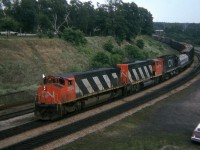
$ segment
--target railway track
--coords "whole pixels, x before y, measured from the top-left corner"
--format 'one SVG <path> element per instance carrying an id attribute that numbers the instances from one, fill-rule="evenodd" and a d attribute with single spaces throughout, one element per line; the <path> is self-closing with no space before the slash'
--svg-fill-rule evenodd
<path id="1" fill-rule="evenodd" d="M 139 97 L 134 100 L 130 100 L 117 106 L 99 113 L 83 118 L 76 120 L 73 122 L 69 122 L 65 125 L 63 125 L 53 130 L 49 130 L 41 134 L 37 134 L 24 140 L 24 139 L 11 145 L 7 145 L 2 142 L 7 142 L 9 139 L 12 140 L 12 135 L 14 139 L 15 138 L 17 137 L 13 136 L 17 134 L 23 133 L 23 128 L 28 125 L 24 125 L 20 127 L 18 127 L 18 131 L 21 130 L 21 132 L 16 133 L 18 132 L 13 133 L 12 131 L 17 131 L 17 127 L 13 130 L 7 130 L 0 132 L 2 136 L 3 135 L 8 135 L 0 138 L 3 141 L 0 141 L 0 145 L 4 147 L 1 148 L 10 149 L 23 149 L 36 148 L 59 139 L 83 130 L 89 127 L 102 122 L 109 119 L 110 118 L 115 117 L 121 114 L 139 106 L 148 102 L 150 102 L 154 99 L 180 86 L 184 84 L 196 76 L 200 73 L 200 54 L 195 53 L 198 60 L 198 66 L 183 78 L 181 78 L 174 82 L 173 84 L 167 85 L 163 88 L 153 92 L 145 94 L 144 96 Z M 36 122 L 28 124 L 29 128 L 25 128 L 28 133 L 30 128 L 30 130 L 37 130 L 37 128 L 41 128 L 43 126 L 45 131 L 46 124 L 47 126 L 50 122 L 40 122 L 36 121 Z M 74 119 L 73 114 L 70 118 Z M 10 133 L 12 132 L 13 134 Z"/>
<path id="2" fill-rule="evenodd" d="M 31 103 L 19 106 L 14 107 L 0 111 L 0 121 L 7 120 L 11 118 L 17 117 L 20 116 L 33 112 L 34 108 L 34 106 L 33 102 Z"/>
<path id="3" fill-rule="evenodd" d="M 23 115 L 30 113 L 32 113 L 34 109 L 34 107 L 31 107 L 31 108 L 23 110 L 18 110 L 20 111 L 10 113 L 3 115 L 0 116 L 0 121 L 6 120 L 12 118 Z"/>

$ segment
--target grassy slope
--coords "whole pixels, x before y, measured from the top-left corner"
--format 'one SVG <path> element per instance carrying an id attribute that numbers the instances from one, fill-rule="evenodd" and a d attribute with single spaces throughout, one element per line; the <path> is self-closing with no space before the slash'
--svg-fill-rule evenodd
<path id="1" fill-rule="evenodd" d="M 115 41 L 112 37 L 87 37 L 88 42 L 86 46 L 80 46 L 78 47 L 59 39 L 49 39 L 27 38 L 0 39 L 0 95 L 4 95 L 5 94 L 24 90 L 31 91 L 30 93 L 36 94 L 36 90 L 41 81 L 42 74 L 60 74 L 78 71 L 88 70 L 91 58 L 99 51 L 103 51 L 102 45 L 107 41 L 111 39 L 115 47 L 122 48 L 129 43 L 125 42 L 119 47 Z M 173 52 L 167 47 L 162 45 L 158 42 L 149 37 L 145 36 L 140 36 L 136 39 L 143 39 L 145 43 L 145 47 L 142 51 L 148 54 L 149 57 L 153 57 L 161 55 Z M 4 99 L 0 96 L 0 100 Z"/>

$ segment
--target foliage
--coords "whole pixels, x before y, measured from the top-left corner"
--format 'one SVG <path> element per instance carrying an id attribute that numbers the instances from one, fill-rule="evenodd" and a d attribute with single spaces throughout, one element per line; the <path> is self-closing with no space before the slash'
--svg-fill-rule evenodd
<path id="1" fill-rule="evenodd" d="M 115 65 L 123 62 L 123 56 L 119 54 L 115 54 L 111 55 L 111 65 L 113 66 L 117 66 Z"/>
<path id="2" fill-rule="evenodd" d="M 87 42 L 87 41 L 84 36 L 82 32 L 79 30 L 74 30 L 70 28 L 66 28 L 64 31 L 62 37 L 63 35 L 64 40 L 65 40 L 72 43 L 73 44 L 78 45 L 82 44 L 86 44 Z"/>
<path id="3" fill-rule="evenodd" d="M 154 26 L 155 30 L 164 30 L 165 36 L 167 36 L 172 38 L 176 40 L 185 42 L 197 45 L 200 45 L 200 24 L 198 23 L 154 23 Z"/>
<path id="4" fill-rule="evenodd" d="M 120 48 L 115 48 L 117 47 L 113 48 L 112 54 L 113 52 L 113 54 L 117 54 L 123 56 L 124 56 L 124 50 Z"/>
<path id="5" fill-rule="evenodd" d="M 20 24 L 20 28 L 22 28 L 22 31 L 25 32 L 32 32 L 36 31 L 37 23 L 37 1 L 35 0 L 21 0 L 20 4 L 17 0 L 18 4 L 13 8 L 17 10 L 15 11 L 13 11 L 13 15 Z"/>
<path id="6" fill-rule="evenodd" d="M 53 38 L 54 36 L 54 32 L 52 31 L 48 31 L 47 35 L 49 38 Z"/>
<path id="7" fill-rule="evenodd" d="M 103 46 L 104 50 L 108 51 L 108 52 L 112 53 L 114 46 L 111 40 L 107 40 L 109 41 L 105 42 Z"/>
<path id="8" fill-rule="evenodd" d="M 26 32 L 30 32 L 34 33 L 41 32 L 45 34 L 50 30 L 57 34 L 61 32 L 66 28 L 78 29 L 88 36 L 98 35 L 103 36 L 114 36 L 119 45 L 124 39 L 130 41 L 134 38 L 139 34 L 152 34 L 152 15 L 146 9 L 138 7 L 134 2 L 128 3 L 123 2 L 118 0 L 108 0 L 106 4 L 98 4 L 96 9 L 93 5 L 91 1 L 86 2 L 82 2 L 79 0 L 71 0 L 69 3 L 65 0 L 15 0 L 11 2 L 10 0 L 4 0 L 0 2 L 0 6 L 4 6 L 4 9 L 0 9 L 0 20 L 4 17 L 10 17 L 14 20 L 19 23 L 19 28 L 15 31 Z"/>
<path id="9" fill-rule="evenodd" d="M 13 18 L 9 17 L 5 17 L 0 20 L 0 24 L 1 30 L 10 31 L 15 31 L 17 29 L 18 25 L 18 24 Z"/>
<path id="10" fill-rule="evenodd" d="M 99 68 L 106 67 L 110 66 L 110 59 L 108 55 L 104 52 L 99 52 L 92 58 L 91 67 L 92 68 Z"/>
<path id="11" fill-rule="evenodd" d="M 153 18 L 152 15 L 147 9 L 143 8 L 139 8 L 140 20 L 141 34 L 151 35 L 153 32 L 153 20 L 152 22 Z"/>
<path id="12" fill-rule="evenodd" d="M 136 45 L 141 49 L 145 48 L 144 47 L 144 41 L 141 39 L 140 39 L 136 41 Z"/>
<path id="13" fill-rule="evenodd" d="M 37 33 L 37 35 L 39 38 L 43 38 L 44 36 L 45 35 L 41 32 Z"/>
<path id="14" fill-rule="evenodd" d="M 141 59 L 145 58 L 144 57 L 142 54 L 142 53 L 138 47 L 133 45 L 127 45 L 125 48 L 126 53 L 127 57 L 129 60 L 130 61 Z"/>

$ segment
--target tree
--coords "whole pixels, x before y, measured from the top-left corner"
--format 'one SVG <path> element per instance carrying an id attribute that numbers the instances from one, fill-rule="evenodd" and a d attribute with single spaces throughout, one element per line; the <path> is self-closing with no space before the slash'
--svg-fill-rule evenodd
<path id="1" fill-rule="evenodd" d="M 35 0 L 20 0 L 22 1 L 17 0 L 15 1 L 14 1 L 12 9 L 12 15 L 15 19 L 18 23 L 19 21 L 20 28 L 21 28 L 23 32 L 35 32 L 37 24 L 37 1 Z"/>
<path id="2" fill-rule="evenodd" d="M 88 35 L 93 35 L 94 33 L 94 24 L 96 13 L 96 12 L 93 5 L 91 1 L 85 2 L 83 3 L 78 0 L 71 0 L 70 2 L 69 11 L 71 12 L 69 16 L 70 20 L 69 25 L 73 28 L 79 29 L 83 32 Z"/>
<path id="3" fill-rule="evenodd" d="M 68 26 L 69 16 L 70 12 L 68 10 L 68 5 L 66 0 L 39 0 L 38 3 L 38 7 L 40 14 L 40 16 L 45 16 L 45 19 L 49 21 L 47 22 L 50 23 L 51 27 L 51 28 L 55 33 L 59 33 L 62 27 L 64 30 L 65 25 Z"/>
<path id="4" fill-rule="evenodd" d="M 120 0 L 107 0 L 107 4 L 98 4 L 98 8 L 94 8 L 91 1 L 86 2 L 82 2 L 79 0 L 71 0 L 69 5 L 66 0 L 0 0 L 0 18 L 5 17 L 10 17 L 14 19 L 19 25 L 20 31 L 25 32 L 39 32 L 46 35 L 49 31 L 52 31 L 60 36 L 62 31 L 66 28 L 78 29 L 86 35 L 90 35 L 91 36 L 96 35 L 109 36 L 113 36 L 119 44 L 124 40 L 130 41 L 136 37 L 139 33 L 146 34 L 152 34 L 152 15 L 146 9 L 142 8 L 138 8 L 135 3 L 125 3 Z"/>
<path id="5" fill-rule="evenodd" d="M 41 32 L 46 33 L 50 30 L 52 29 L 51 26 L 50 20 L 49 20 L 48 16 L 43 13 L 39 13 L 38 15 L 38 19 L 37 32 Z"/>
<path id="6" fill-rule="evenodd" d="M 140 28 L 142 29 L 140 29 L 142 34 L 144 34 L 151 35 L 153 32 L 153 19 L 152 15 L 147 9 L 140 7 L 139 8 L 140 23 L 139 21 L 140 25 Z"/>
<path id="7" fill-rule="evenodd" d="M 17 30 L 18 24 L 13 18 L 9 17 L 5 17 L 1 19 L 1 23 L 0 24 L 1 30 L 12 31 L 16 31 Z"/>
<path id="8" fill-rule="evenodd" d="M 124 3 L 122 4 L 124 5 L 120 6 L 122 10 L 123 17 L 124 17 L 126 21 L 125 26 L 126 24 L 126 28 L 124 32 L 125 32 L 125 39 L 129 41 L 132 39 L 130 38 L 135 38 L 139 32 L 139 15 L 138 8 L 136 4 L 132 2 L 133 3 Z"/>

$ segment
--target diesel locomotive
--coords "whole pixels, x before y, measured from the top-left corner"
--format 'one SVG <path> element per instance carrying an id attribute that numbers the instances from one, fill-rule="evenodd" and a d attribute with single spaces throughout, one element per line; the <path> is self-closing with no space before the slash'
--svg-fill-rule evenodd
<path id="1" fill-rule="evenodd" d="M 87 107 L 95 105 L 119 96 L 135 93 L 133 92 L 138 91 L 145 86 L 145 83 L 150 82 L 153 84 L 156 84 L 169 78 L 177 74 L 189 66 L 193 62 L 194 54 L 194 50 L 193 46 L 185 43 L 181 43 L 164 37 L 154 36 L 154 38 L 169 45 L 181 53 L 178 55 L 167 55 L 153 59 L 141 60 L 137 61 L 118 64 L 113 68 L 100 68 L 100 69 L 83 72 L 78 72 L 69 74 L 61 75 L 50 75 L 43 78 L 43 84 L 38 88 L 38 92 L 37 99 L 35 103 L 35 110 L 34 112 L 36 117 L 43 120 L 51 120 L 62 117 L 65 114 L 83 109 Z"/>

